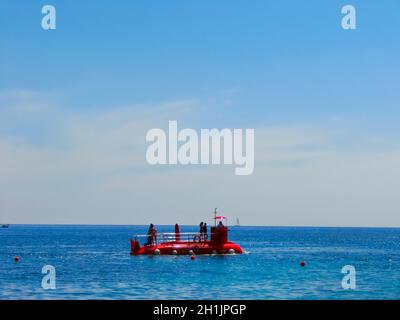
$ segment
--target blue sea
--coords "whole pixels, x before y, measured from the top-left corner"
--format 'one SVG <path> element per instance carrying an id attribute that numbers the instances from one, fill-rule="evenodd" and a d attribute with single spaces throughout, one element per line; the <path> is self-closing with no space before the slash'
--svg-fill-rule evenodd
<path id="1" fill-rule="evenodd" d="M 242 245 L 247 254 L 220 256 L 198 256 L 194 261 L 187 256 L 130 256 L 129 238 L 134 234 L 146 233 L 147 226 L 67 226 L 13 225 L 8 229 L 0 229 L 0 299 L 400 299 L 400 229 L 376 228 L 314 228 L 274 227 L 230 227 L 229 239 Z M 56 290 L 46 290 L 41 287 L 43 265 L 53 265 L 56 271 Z M 342 289 L 342 268 L 346 265 L 353 265 L 356 271 L 356 289 Z M 157 226 L 159 232 L 173 232 L 173 226 Z M 193 231 L 196 227 L 183 226 L 180 231 Z M 20 256 L 20 262 L 14 262 L 14 256 Z M 305 267 L 300 266 L 301 261 L 305 261 Z"/>

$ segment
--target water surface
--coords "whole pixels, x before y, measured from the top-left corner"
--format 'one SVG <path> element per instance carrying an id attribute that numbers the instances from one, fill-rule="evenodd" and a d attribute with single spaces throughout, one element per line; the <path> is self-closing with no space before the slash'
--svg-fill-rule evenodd
<path id="1" fill-rule="evenodd" d="M 229 235 L 231 240 L 241 245 L 248 254 L 229 256 L 199 256 L 193 261 L 187 256 L 129 256 L 129 239 L 132 234 L 146 232 L 147 226 L 51 226 L 13 225 L 8 229 L 0 229 L 0 299 L 400 299 L 400 229 L 368 228 L 302 228 L 280 227 L 232 227 Z M 42 267 L 49 264 L 56 268 L 57 290 L 42 290 Z M 356 269 L 356 290 L 343 290 L 341 284 L 343 276 L 341 270 L 344 265 L 353 265 Z M 158 231 L 173 232 L 173 226 L 158 226 Z M 196 228 L 184 226 L 182 232 L 191 231 Z M 22 260 L 16 264 L 13 259 L 17 254 Z M 299 261 L 306 261 L 306 267 L 300 267 Z"/>

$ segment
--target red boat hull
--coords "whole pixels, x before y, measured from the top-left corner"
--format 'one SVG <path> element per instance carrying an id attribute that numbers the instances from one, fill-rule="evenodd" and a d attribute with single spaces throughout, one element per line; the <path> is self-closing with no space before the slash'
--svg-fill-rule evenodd
<path id="1" fill-rule="evenodd" d="M 153 255 L 157 254 L 166 255 L 181 255 L 194 254 L 198 255 L 205 254 L 243 254 L 242 248 L 238 245 L 232 242 L 228 241 L 220 245 L 216 245 L 209 241 L 201 242 L 197 243 L 191 242 L 178 241 L 162 243 L 150 246 L 144 246 L 137 248 L 136 242 L 131 239 L 131 255 Z M 158 250 L 158 252 L 154 251 Z"/>

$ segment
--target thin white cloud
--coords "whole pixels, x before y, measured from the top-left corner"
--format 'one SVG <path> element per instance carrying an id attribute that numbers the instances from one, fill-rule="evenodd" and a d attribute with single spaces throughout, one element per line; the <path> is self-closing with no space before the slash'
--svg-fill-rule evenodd
<path id="1" fill-rule="evenodd" d="M 17 128 L 27 122 L 38 125 L 54 121 L 59 129 L 55 132 L 49 131 L 48 135 L 55 135 L 52 144 L 38 144 L 35 137 L 20 135 L 15 137 L 12 132 L 0 133 L 0 218 L 6 223 L 88 223 L 141 224 L 152 222 L 160 224 L 185 223 L 196 223 L 210 215 L 215 205 L 232 218 L 239 216 L 243 224 L 280 225 L 394 226 L 400 226 L 397 210 L 397 194 L 400 178 L 400 151 L 394 150 L 379 153 L 370 150 L 344 151 L 336 148 L 332 131 L 305 126 L 281 126 L 256 128 L 256 163 L 254 175 L 244 177 L 235 176 L 230 166 L 177 166 L 153 167 L 145 163 L 145 136 L 148 129 L 167 126 L 167 120 L 178 119 L 183 128 L 188 118 L 191 122 L 195 117 L 196 101 L 181 101 L 149 106 L 130 106 L 88 113 L 76 112 L 44 103 L 40 95 L 21 93 L 22 97 L 28 97 L 24 104 L 11 102 L 20 98 L 0 97 L 0 101 L 9 101 L 0 107 Z M 8 125 L 4 119 L 0 121 L 0 129 Z M 32 100 L 35 108 L 27 105 Z M 26 115 L 21 118 L 21 107 Z M 28 118 L 34 113 L 34 120 Z"/>

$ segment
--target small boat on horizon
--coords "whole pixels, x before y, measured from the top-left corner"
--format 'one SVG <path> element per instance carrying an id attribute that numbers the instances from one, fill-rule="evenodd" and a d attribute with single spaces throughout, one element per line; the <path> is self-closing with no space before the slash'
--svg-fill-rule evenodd
<path id="1" fill-rule="evenodd" d="M 236 224 L 233 226 L 238 227 L 242 226 L 240 224 L 239 218 L 236 218 Z"/>
<path id="2" fill-rule="evenodd" d="M 9 228 L 10 226 L 10 224 L 3 224 L 2 223 L 1 228 Z"/>

